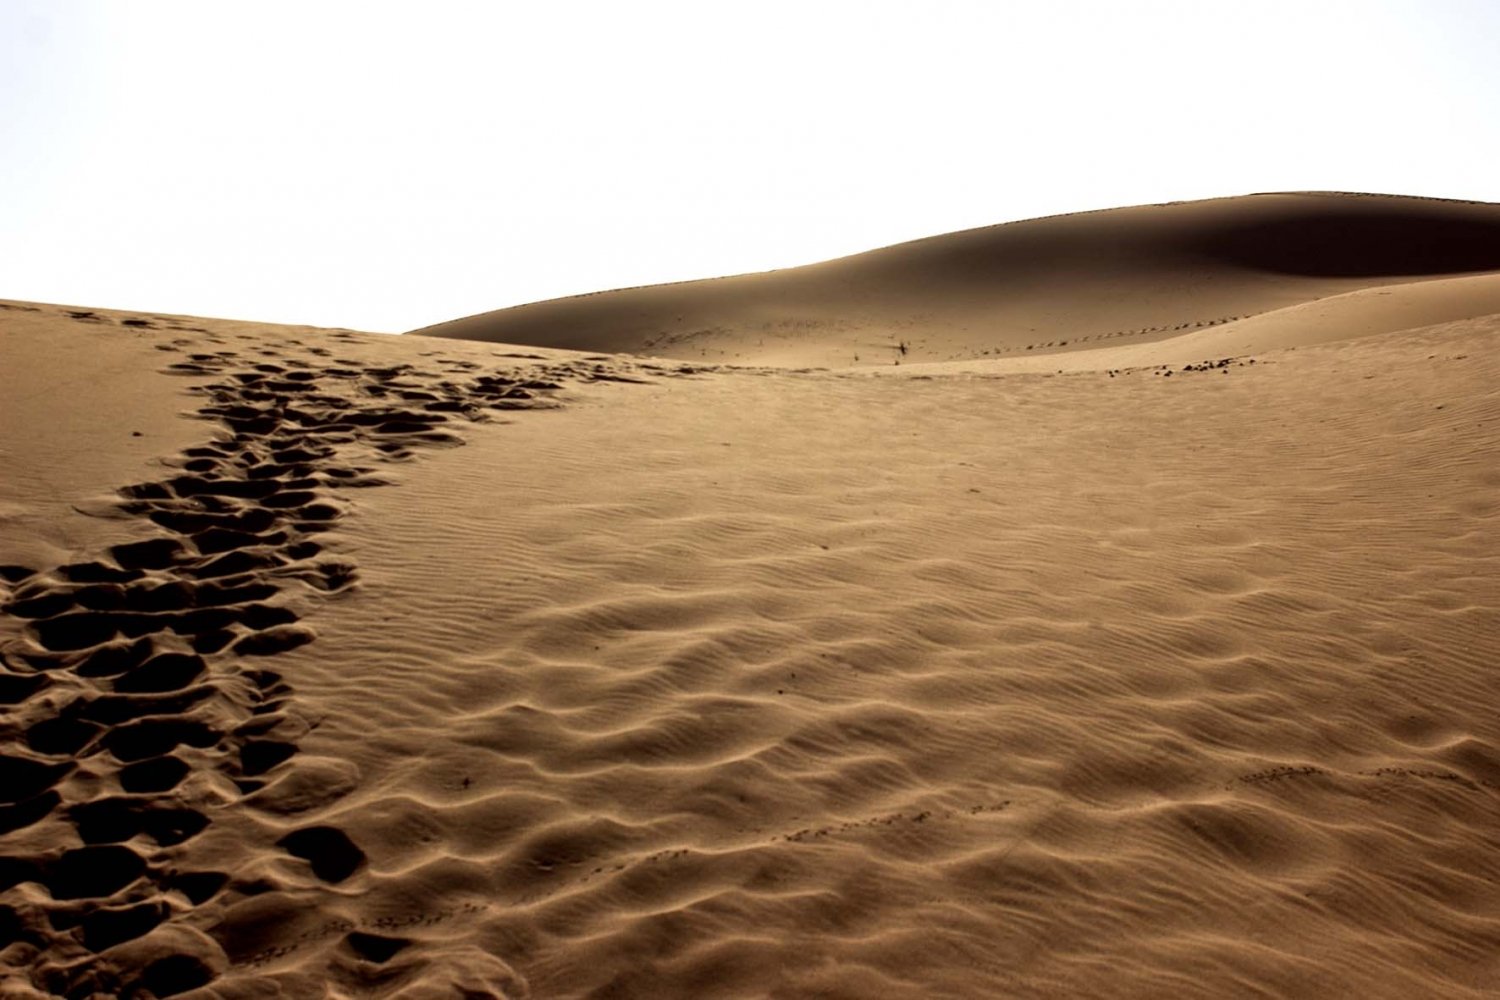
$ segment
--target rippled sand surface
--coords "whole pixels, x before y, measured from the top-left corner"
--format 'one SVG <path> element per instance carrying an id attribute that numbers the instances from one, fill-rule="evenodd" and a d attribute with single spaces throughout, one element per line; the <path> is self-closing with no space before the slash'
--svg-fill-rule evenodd
<path id="1" fill-rule="evenodd" d="M 0 638 L 0 995 L 243 997 L 1488 997 L 1500 988 L 1500 371 L 1497 316 L 1223 355 L 1138 359 L 1071 354 L 1063 372 L 992 362 L 835 371 L 743 368 L 10 303 L 0 314 L 4 348 L 30 375 L 6 378 L 0 447 L 15 469 L 0 493 L 0 553 L 7 606 Z"/>
<path id="2" fill-rule="evenodd" d="M 1493 715 L 1500 590 L 1499 471 L 1485 459 L 1500 443 L 1500 380 L 1485 350 L 1500 328 L 1494 320 L 1264 357 L 1198 373 L 934 378 L 723 373 L 597 392 L 444 455 L 371 517 L 360 564 L 417 593 L 387 621 L 374 602 L 340 608 L 341 644 L 369 662 L 322 668 L 350 740 L 374 720 L 380 777 L 342 803 L 347 827 L 370 830 L 377 898 L 408 899 L 412 882 L 486 909 L 464 920 L 479 951 L 504 957 L 538 996 L 1486 995 L 1499 984 L 1500 734 Z"/>

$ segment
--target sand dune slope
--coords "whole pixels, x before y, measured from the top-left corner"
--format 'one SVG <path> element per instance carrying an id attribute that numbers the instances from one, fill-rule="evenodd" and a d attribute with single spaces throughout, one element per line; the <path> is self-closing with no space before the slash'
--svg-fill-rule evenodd
<path id="1" fill-rule="evenodd" d="M 1144 343 L 1119 342 L 1076 351 L 1042 351 L 984 359 L 986 371 L 998 373 L 1119 370 L 1136 367 L 1183 366 L 1377 335 L 1500 314 L 1500 274 L 1482 274 L 1455 278 L 1432 279 L 1360 289 L 1202 329 L 1184 331 L 1168 338 Z M 927 363 L 914 369 L 931 374 L 975 371 L 974 358 L 964 361 Z"/>
<path id="2" fill-rule="evenodd" d="M 202 437 L 126 489 L 67 563 L 7 566 L 0 861 L 1 992 L 123 995 L 473 997 L 1490 997 L 1500 985 L 1500 724 L 1494 712 L 1500 616 L 1500 320 L 1490 317 L 1254 354 L 1223 367 L 1006 373 L 1003 362 L 823 373 L 660 365 L 469 343 L 201 323 L 202 331 L 146 330 L 165 352 L 118 376 L 176 399 Z M 49 336 L 99 338 L 123 330 L 51 311 Z M 49 500 L 17 489 L 4 496 L 34 524 Z"/>
<path id="3" fill-rule="evenodd" d="M 352 760 L 299 756 L 299 740 L 320 723 L 313 704 L 290 706 L 296 688 L 267 662 L 317 639 L 303 617 L 357 585 L 358 567 L 337 555 L 334 528 L 358 506 L 353 496 L 396 481 L 396 468 L 429 450 L 463 444 L 459 427 L 550 404 L 560 377 L 589 381 L 612 376 L 603 364 L 481 351 L 488 364 L 409 348 L 389 336 L 1 303 L 0 342 L 10 375 L 0 447 L 13 467 L 0 496 L 0 894 L 0 993 L 6 996 L 176 996 L 208 985 L 238 995 L 234 972 L 254 969 L 314 928 L 345 930 L 343 956 L 298 979 L 293 995 L 322 995 L 326 983 L 361 991 L 400 979 L 407 995 L 493 995 L 485 969 L 515 978 L 491 955 L 441 963 L 446 979 L 423 982 L 376 968 L 407 944 L 332 916 L 316 886 L 338 886 L 366 866 L 366 854 L 343 828 L 303 818 L 353 788 L 360 770 Z M 104 479 L 145 464 L 122 440 L 178 441 L 190 427 L 199 443 L 150 464 L 150 478 L 104 492 Z M 170 416 L 152 398 L 184 406 L 162 375 L 185 380 L 196 407 Z M 258 996 L 268 982 L 252 975 L 243 987 Z M 296 860 L 292 872 L 275 871 L 277 858 Z"/>
<path id="4" fill-rule="evenodd" d="M 1421 278 L 1500 270 L 1500 206 L 1372 195 L 1277 194 L 1128 208 L 1033 220 L 935 237 L 824 263 L 752 275 L 612 291 L 525 305 L 424 328 L 424 335 L 716 362 L 837 367 L 992 357 L 1152 341 L 1349 291 Z"/>

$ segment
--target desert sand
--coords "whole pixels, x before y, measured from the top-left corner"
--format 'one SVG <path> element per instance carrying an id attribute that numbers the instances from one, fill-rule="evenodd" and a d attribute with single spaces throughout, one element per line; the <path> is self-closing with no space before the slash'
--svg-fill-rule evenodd
<path id="1" fill-rule="evenodd" d="M 0 315 L 0 997 L 1491 997 L 1500 980 L 1500 205 L 1302 193 L 1123 209 L 979 229 L 790 271 L 614 292 L 504 310 L 401 337 L 6 300 Z"/>

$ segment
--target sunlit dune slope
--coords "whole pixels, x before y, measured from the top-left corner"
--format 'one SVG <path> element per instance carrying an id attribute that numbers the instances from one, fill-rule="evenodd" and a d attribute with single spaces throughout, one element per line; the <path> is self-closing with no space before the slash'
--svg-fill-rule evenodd
<path id="1" fill-rule="evenodd" d="M 0 997 L 753 1000 L 809 997 L 1490 1000 L 1500 985 L 1500 437 L 1500 315 L 1351 337 L 1364 320 L 1488 308 L 1491 276 L 1378 286 L 1158 342 L 1048 356 L 1084 370 L 1008 371 L 1028 358 L 821 371 L 608 358 L 558 351 L 0 301 Z M 1116 368 L 1104 360 L 1123 351 L 1228 349 L 1209 338 L 1298 341 L 1220 365 Z"/>
<path id="2" fill-rule="evenodd" d="M 1110 340 L 1092 349 L 1022 352 L 984 361 L 987 370 L 998 373 L 1118 370 L 1162 365 L 1175 366 L 1323 344 L 1500 314 L 1500 274 L 1493 273 L 1374 286 L 1270 311 L 1223 324 L 1183 331 L 1167 339 L 1147 341 Z M 933 375 L 972 369 L 972 359 L 923 364 L 922 371 Z"/>
<path id="3" fill-rule="evenodd" d="M 1156 340 L 1360 289 L 1415 280 L 1500 270 L 1500 205 L 1387 196 L 1298 192 L 1116 209 L 1032 220 L 933 237 L 828 262 L 758 274 L 619 290 L 518 306 L 413 331 L 422 335 L 673 358 L 760 364 L 842 366 L 1006 356 Z M 1451 318 L 1441 315 L 1405 326 Z"/>

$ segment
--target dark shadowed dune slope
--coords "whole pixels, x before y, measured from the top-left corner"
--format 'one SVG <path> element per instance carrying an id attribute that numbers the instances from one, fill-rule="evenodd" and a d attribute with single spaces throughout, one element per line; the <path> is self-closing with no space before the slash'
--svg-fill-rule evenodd
<path id="1" fill-rule="evenodd" d="M 1024 221 L 928 238 L 827 262 L 765 273 L 617 290 L 517 306 L 412 331 L 423 335 L 607 352 L 775 364 L 884 364 L 1077 348 L 1156 339 L 1370 286 L 1500 269 L 1500 205 L 1391 196 L 1303 193 L 1262 195 L 1116 209 Z"/>

